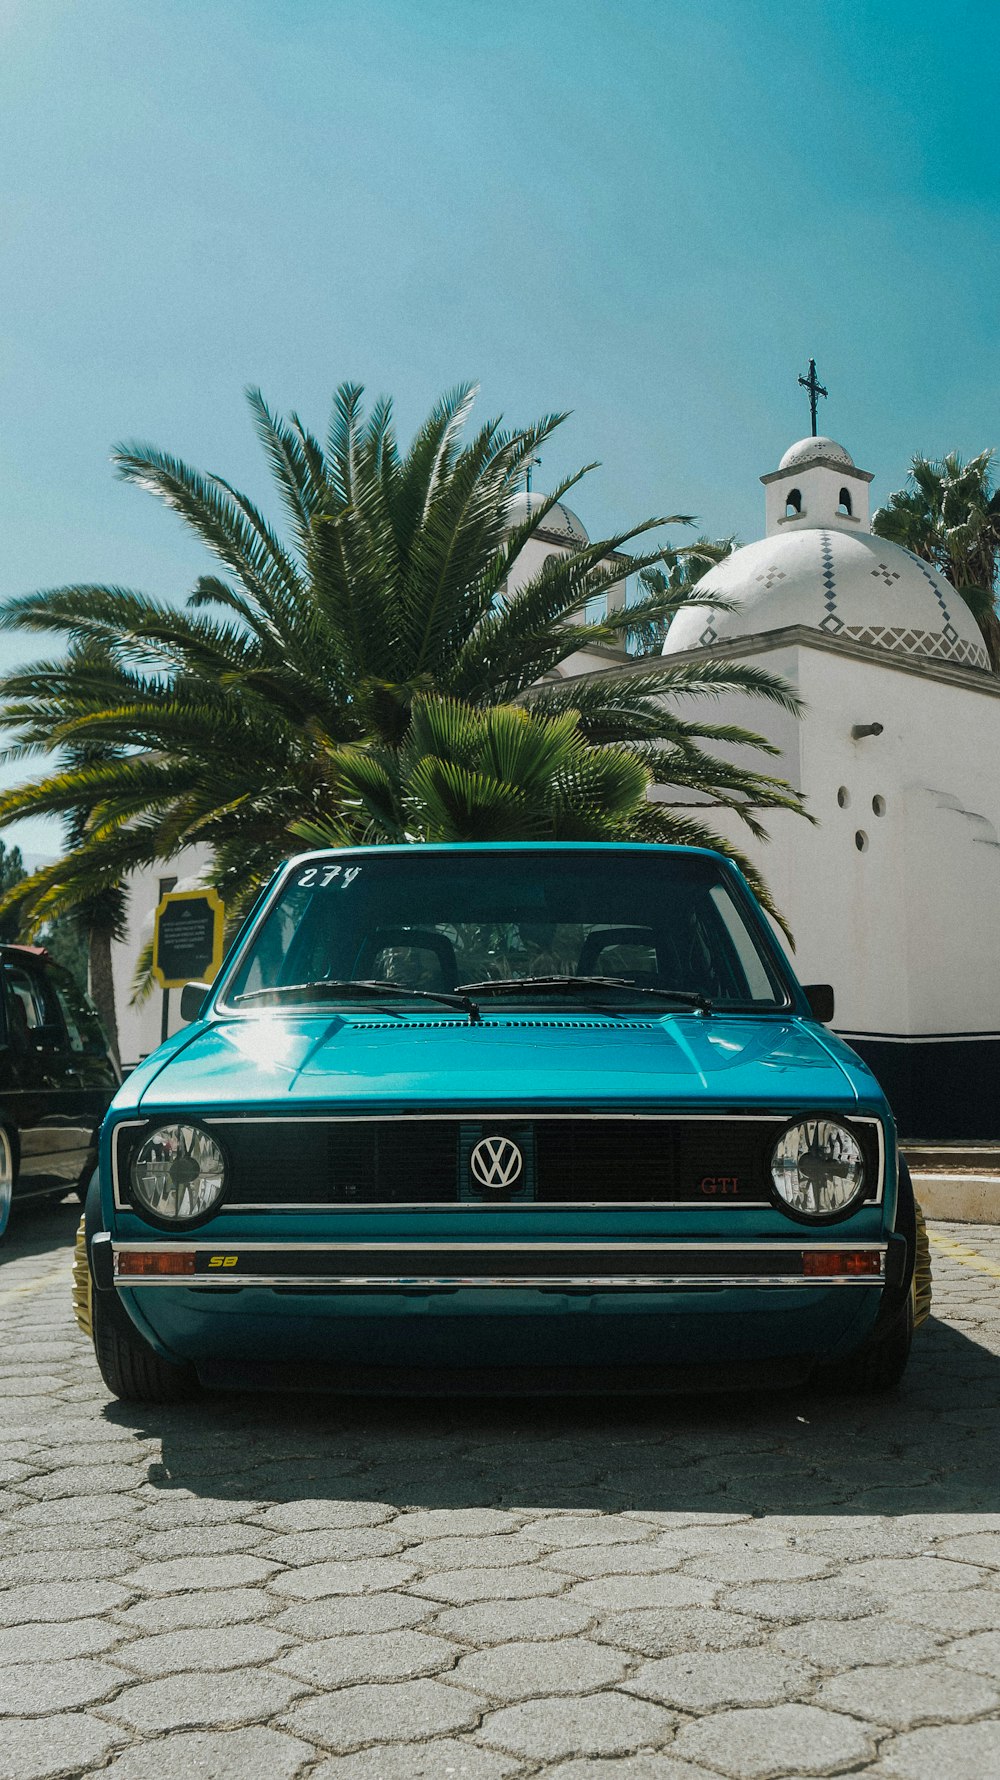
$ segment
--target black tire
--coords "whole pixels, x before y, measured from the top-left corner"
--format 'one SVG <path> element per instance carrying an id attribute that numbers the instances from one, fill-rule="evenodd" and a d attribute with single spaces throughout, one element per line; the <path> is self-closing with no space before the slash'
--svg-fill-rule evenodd
<path id="1" fill-rule="evenodd" d="M 164 1403 L 182 1400 L 195 1394 L 198 1388 L 196 1375 L 193 1368 L 164 1360 L 138 1331 L 114 1292 L 99 1291 L 94 1287 L 89 1255 L 94 1235 L 102 1228 L 98 1177 L 95 1170 L 86 1192 L 83 1230 L 90 1284 L 88 1305 L 95 1356 L 104 1382 L 113 1395 L 124 1401 L 146 1403 Z"/>
<path id="2" fill-rule="evenodd" d="M 106 1293 L 94 1291 L 91 1310 L 94 1348 L 98 1366 L 105 1384 L 115 1397 L 126 1402 L 164 1403 L 182 1400 L 193 1395 L 198 1386 L 193 1369 L 164 1360 L 139 1333 L 121 1306 Z"/>
<path id="3" fill-rule="evenodd" d="M 884 1304 L 872 1335 L 861 1349 L 839 1362 L 819 1368 L 817 1378 L 824 1387 L 837 1394 L 868 1395 L 888 1394 L 899 1388 L 909 1357 L 915 1325 L 927 1315 L 930 1303 L 929 1249 L 923 1215 L 915 1200 L 911 1177 L 905 1159 L 899 1158 L 899 1188 L 894 1228 L 907 1242 L 906 1264 L 901 1285 L 903 1300 Z M 926 1250 L 926 1264 L 921 1260 Z"/>

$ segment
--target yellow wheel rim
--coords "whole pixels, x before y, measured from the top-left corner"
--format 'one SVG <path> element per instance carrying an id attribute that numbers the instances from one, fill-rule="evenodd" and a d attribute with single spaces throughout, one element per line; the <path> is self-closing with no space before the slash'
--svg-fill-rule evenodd
<path id="1" fill-rule="evenodd" d="M 930 1315 L 932 1300 L 932 1278 L 930 1246 L 925 1217 L 920 1205 L 916 1202 L 916 1251 L 913 1281 L 914 1309 L 914 1328 L 918 1327 Z"/>
<path id="2" fill-rule="evenodd" d="M 85 1219 L 81 1217 L 75 1241 L 72 1280 L 72 1297 L 74 1314 L 79 1327 L 89 1339 L 93 1340 L 92 1311 L 92 1284 L 86 1248 L 85 1229 Z"/>

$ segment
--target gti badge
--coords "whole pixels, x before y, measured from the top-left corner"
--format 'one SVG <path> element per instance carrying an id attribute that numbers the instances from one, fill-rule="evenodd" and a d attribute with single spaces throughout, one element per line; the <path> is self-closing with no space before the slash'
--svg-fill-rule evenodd
<path id="1" fill-rule="evenodd" d="M 475 1179 L 483 1188 L 501 1191 L 506 1189 L 520 1178 L 523 1167 L 523 1155 L 518 1145 L 508 1138 L 500 1136 L 491 1136 L 482 1139 L 471 1152 L 470 1161 L 471 1171 Z"/>

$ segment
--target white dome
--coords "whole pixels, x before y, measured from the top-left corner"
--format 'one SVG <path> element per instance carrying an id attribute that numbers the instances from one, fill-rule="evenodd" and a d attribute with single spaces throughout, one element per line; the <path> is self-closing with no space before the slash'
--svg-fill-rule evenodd
<path id="1" fill-rule="evenodd" d="M 733 605 L 731 612 L 697 608 L 681 612 L 671 625 L 662 653 L 669 654 L 798 625 L 818 629 L 830 638 L 856 642 L 895 653 L 942 660 L 988 670 L 988 659 L 979 628 L 964 600 L 942 575 L 901 547 L 870 534 L 806 526 L 743 547 L 711 569 L 697 584 L 698 593 L 715 593 Z"/>
<path id="2" fill-rule="evenodd" d="M 811 436 L 798 441 L 788 448 L 779 462 L 779 471 L 803 467 L 818 460 L 854 468 L 854 460 L 843 446 L 826 436 Z"/>
<path id="3" fill-rule="evenodd" d="M 540 521 L 540 530 L 568 543 L 586 545 L 589 541 L 589 536 L 579 517 L 562 503 L 556 502 Z M 531 517 L 541 512 L 547 497 L 536 492 L 529 493 L 523 491 L 513 495 L 508 504 L 508 524 L 512 528 L 523 523 Z"/>

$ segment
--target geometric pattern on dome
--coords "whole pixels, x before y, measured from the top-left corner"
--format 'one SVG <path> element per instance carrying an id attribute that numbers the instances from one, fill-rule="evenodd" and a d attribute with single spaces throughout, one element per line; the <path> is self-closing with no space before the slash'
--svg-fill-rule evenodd
<path id="1" fill-rule="evenodd" d="M 931 587 L 937 600 L 947 627 L 952 629 L 954 638 L 958 637 L 951 623 L 951 616 L 936 577 L 932 574 L 923 560 L 907 549 L 904 553 L 910 558 Z"/>
<path id="2" fill-rule="evenodd" d="M 756 576 L 756 581 L 763 584 L 765 590 L 769 590 L 778 581 L 786 578 L 785 571 L 779 570 L 772 565 L 768 568 L 766 572 Z"/>
<path id="3" fill-rule="evenodd" d="M 830 634 L 837 634 L 845 628 L 836 611 L 836 588 L 832 547 L 829 534 L 825 531 L 820 531 L 821 570 L 824 590 L 823 599 L 826 614 L 818 627 Z"/>
<path id="4" fill-rule="evenodd" d="M 876 568 L 871 569 L 871 575 L 875 578 L 881 577 L 886 587 L 891 587 L 892 583 L 900 579 L 899 571 L 891 570 L 888 565 L 883 562 L 879 562 Z"/>
<path id="5" fill-rule="evenodd" d="M 700 646 L 709 646 L 719 641 L 718 635 L 715 625 L 715 612 L 710 610 L 706 619 L 705 626 L 698 640 Z M 698 584 L 699 595 L 710 594 L 713 590 L 705 584 L 707 578 L 703 578 Z"/>
<path id="6" fill-rule="evenodd" d="M 964 665 L 983 668 L 989 667 L 985 649 L 964 641 L 954 632 L 946 647 L 941 647 L 944 633 L 894 627 L 869 625 L 865 626 L 844 626 L 842 632 L 844 637 L 889 651 L 954 660 Z"/>

